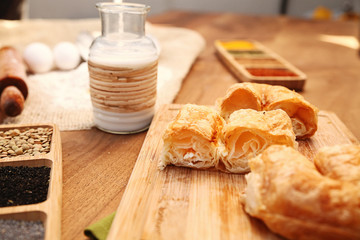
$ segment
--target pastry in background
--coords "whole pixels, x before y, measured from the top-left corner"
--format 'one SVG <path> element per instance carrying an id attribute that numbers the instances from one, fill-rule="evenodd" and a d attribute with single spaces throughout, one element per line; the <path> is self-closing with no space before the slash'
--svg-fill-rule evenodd
<path id="1" fill-rule="evenodd" d="M 230 87 L 224 97 L 217 100 L 217 105 L 221 115 L 226 120 L 232 112 L 239 109 L 246 109 L 248 108 L 256 110 L 263 110 L 267 111 L 277 109 L 282 109 L 288 114 L 292 121 L 294 131 L 298 140 L 308 138 L 315 134 L 317 127 L 318 118 L 317 117 L 318 109 L 304 99 L 301 95 L 294 91 L 292 91 L 285 87 L 265 84 L 251 83 L 245 82 L 247 83 L 237 83 Z"/>
<path id="2" fill-rule="evenodd" d="M 281 86 L 277 86 L 265 85 L 264 88 L 263 109 L 265 110 L 282 109 L 288 114 L 291 119 L 294 131 L 298 139 L 303 139 L 308 138 L 314 135 L 317 129 L 318 117 L 318 109 L 314 106 L 308 102 L 299 94 L 286 88 Z"/>
<path id="3" fill-rule="evenodd" d="M 226 121 L 232 113 L 237 110 L 242 109 L 253 109 L 258 111 L 262 111 L 262 84 L 243 83 L 239 84 L 235 84 L 230 87 L 227 91 L 226 96 L 217 100 L 216 104 L 220 110 L 221 115 Z"/>
<path id="4" fill-rule="evenodd" d="M 324 147 L 320 149 L 314 159 L 314 163 L 319 172 L 323 175 L 336 180 L 349 182 L 359 185 L 358 191 L 360 191 L 360 146 L 351 144 L 343 144 L 334 146 Z"/>
<path id="5" fill-rule="evenodd" d="M 179 112 L 174 121 L 169 124 L 163 137 L 164 145 L 162 155 L 160 159 L 159 166 L 160 169 L 164 169 L 169 164 L 200 169 L 205 169 L 215 167 L 218 163 L 217 149 L 220 140 L 219 135 L 224 125 L 224 121 L 216 111 L 210 107 L 187 104 L 182 107 Z"/>
<path id="6" fill-rule="evenodd" d="M 219 169 L 234 173 L 244 173 L 249 172 L 248 159 L 254 157 L 271 145 L 276 144 L 281 144 L 296 148 L 298 144 L 295 140 L 295 135 L 292 129 L 291 121 L 287 114 L 283 110 L 263 111 L 258 111 L 250 109 L 243 109 L 233 112 L 229 117 L 228 121 L 224 127 L 221 135 L 224 146 L 223 150 L 221 152 L 221 159 L 219 163 Z"/>
<path id="7" fill-rule="evenodd" d="M 352 166 L 344 166 L 344 171 L 337 172 L 343 177 L 330 178 L 326 175 L 322 175 L 317 169 L 313 163 L 293 148 L 282 145 L 273 145 L 268 148 L 261 154 L 256 157 L 249 160 L 249 165 L 252 171 L 246 176 L 247 184 L 244 196 L 245 211 L 252 216 L 260 219 L 267 225 L 269 229 L 289 239 L 324 239 L 328 240 L 343 239 L 360 239 L 360 196 L 359 185 L 353 184 L 351 181 L 343 180 L 344 176 L 351 172 Z"/>

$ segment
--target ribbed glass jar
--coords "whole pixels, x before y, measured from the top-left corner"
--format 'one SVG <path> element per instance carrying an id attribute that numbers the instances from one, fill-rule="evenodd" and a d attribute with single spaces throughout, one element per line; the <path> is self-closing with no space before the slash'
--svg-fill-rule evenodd
<path id="1" fill-rule="evenodd" d="M 155 45 L 153 41 L 145 35 L 145 22 L 147 13 L 151 7 L 142 4 L 120 3 L 97 3 L 97 7 L 100 13 L 102 28 L 102 35 L 94 40 L 90 48 L 88 63 L 90 82 L 91 101 L 92 101 L 95 125 L 101 130 L 113 133 L 125 134 L 143 131 L 148 128 L 154 114 L 154 110 L 156 99 L 157 77 L 158 53 Z"/>

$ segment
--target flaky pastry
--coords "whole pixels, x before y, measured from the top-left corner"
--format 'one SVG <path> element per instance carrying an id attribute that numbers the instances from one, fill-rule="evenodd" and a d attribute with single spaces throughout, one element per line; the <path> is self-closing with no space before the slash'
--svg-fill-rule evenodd
<path id="1" fill-rule="evenodd" d="M 182 166 L 194 168 L 203 169 L 215 167 L 218 163 L 217 148 L 219 144 L 219 134 L 224 126 L 224 121 L 216 111 L 210 107 L 188 104 L 182 107 L 179 112 L 174 121 L 169 124 L 163 136 L 164 145 L 158 168 L 163 169 L 167 165 L 172 164 L 178 166 Z"/>
<path id="2" fill-rule="evenodd" d="M 265 110 L 282 109 L 288 114 L 292 121 L 293 129 L 298 139 L 304 139 L 310 137 L 315 134 L 317 129 L 318 117 L 318 109 L 307 101 L 301 95 L 282 86 L 264 85 L 264 101 L 263 109 Z"/>
<path id="3" fill-rule="evenodd" d="M 321 148 L 314 159 L 314 163 L 319 172 L 323 175 L 336 180 L 345 181 L 360 185 L 360 146 L 351 144 L 344 144 L 340 145 L 325 147 Z"/>
<path id="4" fill-rule="evenodd" d="M 260 112 L 252 109 L 243 109 L 233 112 L 226 123 L 214 109 L 204 106 L 188 104 L 181 108 L 174 121 L 169 124 L 163 136 L 164 145 L 159 163 L 159 168 L 164 169 L 168 164 L 193 168 L 202 169 L 215 168 L 222 171 L 234 173 L 245 173 L 249 171 L 248 163 L 248 159 L 257 155 L 270 145 L 275 144 L 282 144 L 297 148 L 297 143 L 295 140 L 295 135 L 292 129 L 291 121 L 287 114 L 282 110 L 264 111 Z"/>
<path id="5" fill-rule="evenodd" d="M 311 240 L 324 239 L 328 240 L 343 239 L 360 239 L 360 193 L 359 185 L 343 179 L 343 176 L 351 172 L 351 167 L 346 171 L 341 171 L 337 172 L 341 177 L 332 178 L 319 172 L 313 163 L 293 148 L 281 145 L 273 145 L 268 148 L 262 153 L 256 157 L 249 160 L 249 165 L 252 171 L 246 177 L 247 183 L 244 198 L 245 211 L 251 215 L 262 220 L 272 231 L 290 239 L 301 239 Z"/>
<path id="6" fill-rule="evenodd" d="M 253 109 L 258 111 L 262 111 L 262 105 L 263 93 L 262 84 L 242 83 L 234 84 L 227 90 L 225 97 L 217 99 L 216 104 L 220 111 L 221 116 L 225 119 L 228 119 L 231 114 L 235 111 L 241 109 Z"/>
<path id="7" fill-rule="evenodd" d="M 221 152 L 221 159 L 219 163 L 219 168 L 234 173 L 244 173 L 249 172 L 248 159 L 253 157 L 262 152 L 264 149 L 273 144 L 282 144 L 296 148 L 297 148 L 297 143 L 295 140 L 295 135 L 292 129 L 291 121 L 287 114 L 283 110 L 263 111 L 258 111 L 250 109 L 242 109 L 236 111 L 231 114 L 228 121 L 224 127 L 221 136 L 224 148 Z"/>
<path id="8" fill-rule="evenodd" d="M 217 105 L 221 114 L 224 119 L 227 119 L 233 111 L 240 109 L 266 110 L 267 111 L 277 109 L 282 109 L 288 114 L 291 119 L 295 134 L 298 139 L 302 139 L 310 137 L 316 133 L 318 119 L 317 117 L 318 109 L 304 99 L 301 95 L 282 86 L 276 86 L 265 84 L 251 83 L 247 82 L 245 83 L 237 83 L 230 87 L 224 97 L 217 100 Z"/>

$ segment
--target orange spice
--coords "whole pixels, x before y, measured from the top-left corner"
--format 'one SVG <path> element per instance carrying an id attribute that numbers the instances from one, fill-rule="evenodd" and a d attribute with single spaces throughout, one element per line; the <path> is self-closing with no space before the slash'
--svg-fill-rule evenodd
<path id="1" fill-rule="evenodd" d="M 298 76 L 297 74 L 287 69 L 281 68 L 246 68 L 247 71 L 252 75 L 258 77 L 273 77 L 271 76 L 278 77 L 293 77 Z"/>

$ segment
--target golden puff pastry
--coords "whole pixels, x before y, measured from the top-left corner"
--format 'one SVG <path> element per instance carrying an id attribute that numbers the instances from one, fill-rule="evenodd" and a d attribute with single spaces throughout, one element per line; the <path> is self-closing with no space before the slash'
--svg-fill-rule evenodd
<path id="1" fill-rule="evenodd" d="M 345 181 L 360 185 L 360 146 L 351 144 L 345 144 L 328 147 L 324 147 L 320 149 L 314 159 L 314 163 L 319 172 L 323 175 L 336 180 Z M 360 191 L 360 187 L 358 190 Z"/>
<path id="2" fill-rule="evenodd" d="M 265 85 L 264 90 L 263 109 L 266 110 L 282 109 L 288 114 L 292 121 L 293 129 L 298 139 L 303 139 L 308 138 L 314 135 L 317 130 L 318 116 L 318 109 L 314 106 L 305 100 L 301 95 L 282 86 Z"/>
<path id="3" fill-rule="evenodd" d="M 221 116 L 227 120 L 232 113 L 237 110 L 242 109 L 253 109 L 258 111 L 262 111 L 262 102 L 261 102 L 263 98 L 262 93 L 263 92 L 261 84 L 243 83 L 239 83 L 233 85 L 228 89 L 225 97 L 217 99 L 216 104 L 220 110 Z"/>
<path id="4" fill-rule="evenodd" d="M 302 139 L 310 137 L 316 133 L 318 119 L 317 117 L 318 109 L 304 99 L 301 95 L 282 86 L 275 86 L 266 84 L 250 83 L 239 83 L 235 84 L 229 88 L 225 96 L 225 97 L 218 99 L 216 103 L 219 109 L 221 116 L 227 119 L 233 111 L 240 109 L 244 109 L 248 108 L 256 110 L 263 110 L 267 111 L 277 109 L 282 109 L 288 114 L 291 119 L 293 125 L 293 129 L 297 138 Z"/>
<path id="5" fill-rule="evenodd" d="M 178 166 L 182 166 L 194 168 L 203 169 L 215 167 L 218 163 L 217 149 L 220 141 L 218 136 L 222 129 L 225 122 L 215 110 L 209 107 L 187 104 L 182 107 L 179 112 L 174 121 L 169 124 L 163 137 L 164 145 L 162 155 L 160 159 L 159 166 L 160 169 L 164 169 L 167 165 L 172 164 Z"/>
<path id="6" fill-rule="evenodd" d="M 310 240 L 360 239 L 360 192 L 359 186 L 348 181 L 336 180 L 319 173 L 314 164 L 296 150 L 292 148 L 282 145 L 273 145 L 268 148 L 261 154 L 256 157 L 249 160 L 249 165 L 252 171 L 246 177 L 247 183 L 244 200 L 245 207 L 245 211 L 252 216 L 263 220 L 270 230 L 283 236 L 289 239 Z"/>
<path id="7" fill-rule="evenodd" d="M 296 148 L 298 143 L 295 140 L 295 135 L 292 129 L 291 121 L 287 114 L 282 110 L 264 111 L 260 112 L 252 109 L 243 109 L 235 111 L 231 114 L 228 121 L 223 129 L 221 138 L 225 148 L 221 152 L 221 159 L 219 163 L 219 169 L 235 173 L 244 173 L 249 172 L 248 159 L 253 157 L 259 154 L 269 146 L 273 144 L 282 144 Z"/>

